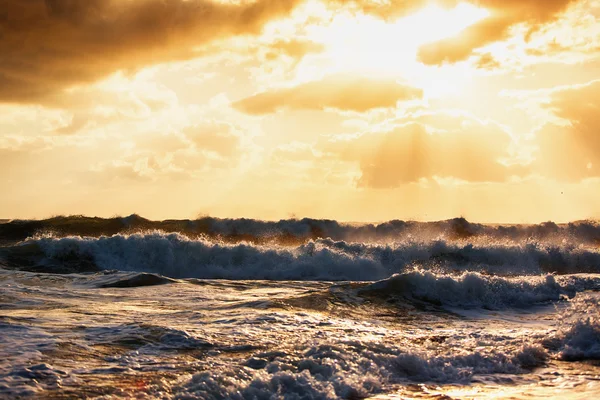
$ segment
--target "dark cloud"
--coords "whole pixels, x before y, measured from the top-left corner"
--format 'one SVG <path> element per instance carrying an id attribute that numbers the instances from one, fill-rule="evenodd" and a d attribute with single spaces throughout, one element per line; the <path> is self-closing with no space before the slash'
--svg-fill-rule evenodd
<path id="1" fill-rule="evenodd" d="M 214 40 L 234 35 L 258 33 L 266 22 L 288 14 L 302 0 L 259 0 L 235 4 L 206 0 L 0 0 L 0 102 L 41 103 L 49 104 L 57 100 L 62 90 L 73 85 L 92 82 L 118 70 L 134 70 L 146 65 L 198 56 L 193 48 Z M 491 16 L 467 28 L 455 37 L 426 45 L 420 49 L 419 56 L 424 63 L 435 64 L 458 61 L 469 57 L 475 49 L 504 37 L 511 26 L 524 22 L 533 30 L 552 20 L 575 0 L 480 0 L 475 3 L 491 10 Z M 362 0 L 348 1 L 326 0 L 333 7 L 350 4 L 364 12 L 387 18 L 409 13 L 427 4 L 428 0 L 397 1 L 385 2 Z M 277 44 L 270 55 L 284 54 L 293 57 L 320 50 L 317 44 L 290 40 Z M 442 0 L 441 5 L 452 6 L 458 4 L 460 0 Z"/>
<path id="2" fill-rule="evenodd" d="M 422 98 L 422 90 L 399 84 L 393 80 L 383 80 L 364 78 L 355 78 L 348 76 L 330 76 L 317 81 L 305 83 L 294 87 L 275 90 L 259 93 L 239 101 L 234 104 L 237 109 L 250 114 L 263 114 L 272 113 L 284 108 L 321 110 L 329 108 L 362 112 L 377 108 L 394 107 L 398 101 Z"/>
<path id="3" fill-rule="evenodd" d="M 238 4 L 222 3 L 204 0 L 0 0 L 0 102 L 51 102 L 53 97 L 63 89 L 75 84 L 91 82 L 118 70 L 129 70 L 160 62 L 195 57 L 194 46 L 233 35 L 258 33 L 266 22 L 289 13 L 300 0 L 260 0 Z"/>

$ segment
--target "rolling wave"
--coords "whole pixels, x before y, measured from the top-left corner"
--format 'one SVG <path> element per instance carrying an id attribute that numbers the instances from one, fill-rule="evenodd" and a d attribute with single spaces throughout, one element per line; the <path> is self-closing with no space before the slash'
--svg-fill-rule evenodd
<path id="1" fill-rule="evenodd" d="M 558 354 L 558 358 L 565 361 L 600 360 L 600 304 L 597 297 L 587 293 L 576 297 L 571 303 L 571 307 L 562 312 L 560 322 L 561 326 L 555 334 L 549 337 L 542 342 L 544 347 Z"/>
<path id="2" fill-rule="evenodd" d="M 593 248 L 549 245 L 540 243 L 514 244 L 488 243 L 476 244 L 440 240 L 426 241 L 408 240 L 386 244 L 372 243 L 354 243 L 329 239 L 311 240 L 297 246 L 263 245 L 248 243 L 229 243 L 208 238 L 193 239 L 178 233 L 148 232 L 95 237 L 41 237 L 29 239 L 16 245 L 0 248 L 0 262 L 8 268 L 44 272 L 63 273 L 108 270 L 130 271 L 156 273 L 173 278 L 356 281 L 374 281 L 388 278 L 394 274 L 418 268 L 434 271 L 458 273 L 468 271 L 505 276 L 548 274 L 600 273 L 600 252 Z"/>
<path id="3" fill-rule="evenodd" d="M 412 301 L 416 300 L 442 306 L 465 307 L 492 309 L 500 309 L 508 307 L 515 307 L 524 308 L 545 303 L 558 301 L 565 295 L 594 288 L 600 288 L 599 282 L 586 282 L 585 279 L 577 282 L 574 287 L 566 282 L 558 282 L 554 276 L 550 275 L 543 277 L 523 277 L 509 279 L 482 275 L 474 272 L 468 272 L 458 276 L 440 275 L 424 271 L 412 271 L 402 274 L 397 274 L 388 279 L 372 283 L 359 291 L 363 295 L 379 297 L 387 300 L 398 299 Z"/>

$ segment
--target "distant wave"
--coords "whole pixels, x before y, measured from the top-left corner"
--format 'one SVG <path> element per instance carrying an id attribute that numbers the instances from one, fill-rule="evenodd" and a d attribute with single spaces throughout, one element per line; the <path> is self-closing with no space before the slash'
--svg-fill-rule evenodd
<path id="1" fill-rule="evenodd" d="M 538 242 L 545 244 L 600 247 L 600 223 L 592 221 L 582 221 L 565 224 L 557 224 L 550 222 L 533 225 L 489 225 L 473 223 L 461 218 L 435 222 L 421 222 L 394 220 L 377 224 L 355 224 L 343 223 L 333 220 L 323 220 L 306 218 L 275 221 L 265 221 L 250 219 L 223 219 L 208 217 L 191 220 L 175 220 L 151 221 L 134 214 L 128 217 L 102 218 L 78 216 L 63 216 L 42 220 L 15 220 L 0 224 L 0 243 L 18 242 L 37 235 L 50 232 L 55 236 L 84 236 L 97 237 L 157 230 L 168 232 L 176 232 L 191 238 L 204 236 L 231 243 L 244 241 L 256 244 L 266 244 L 297 245 L 312 240 L 330 238 L 337 241 L 358 242 L 387 242 L 410 239 L 424 241 L 439 239 L 447 241 L 491 242 L 513 243 Z"/>
<path id="2" fill-rule="evenodd" d="M 76 272 L 106 270 L 114 270 L 156 273 L 173 278 L 245 279 L 289 280 L 368 281 L 380 280 L 416 267 L 441 272 L 473 271 L 505 276 L 526 275 L 538 275 L 542 273 L 600 273 L 600 252 L 596 249 L 581 247 L 547 245 L 542 243 L 513 244 L 487 243 L 477 244 L 439 240 L 427 241 L 408 240 L 385 244 L 371 243 L 353 243 L 328 239 L 311 240 L 297 246 L 265 245 L 245 243 L 229 243 L 207 238 L 192 239 L 179 233 L 147 232 L 96 237 L 44 237 L 32 238 L 16 245 L 0 248 L 0 258 L 6 267 L 41 272 Z"/>

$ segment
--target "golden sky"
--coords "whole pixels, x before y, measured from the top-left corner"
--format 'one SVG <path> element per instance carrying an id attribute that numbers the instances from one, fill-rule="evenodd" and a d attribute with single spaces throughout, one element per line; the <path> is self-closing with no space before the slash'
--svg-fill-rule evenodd
<path id="1" fill-rule="evenodd" d="M 117 215 L 136 213 L 149 218 L 191 218 L 202 215 L 272 219 L 307 216 L 352 221 L 378 221 L 390 219 L 436 220 L 461 216 L 480 222 L 533 222 L 600 218 L 600 0 L 26 0 L 0 0 L 0 218 L 40 218 L 56 214 Z"/>

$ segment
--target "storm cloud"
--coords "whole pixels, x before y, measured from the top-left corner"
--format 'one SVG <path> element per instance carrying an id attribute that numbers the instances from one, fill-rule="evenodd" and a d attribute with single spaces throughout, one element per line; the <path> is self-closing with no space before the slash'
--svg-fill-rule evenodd
<path id="1" fill-rule="evenodd" d="M 47 103 L 64 89 L 74 85 L 92 82 L 118 70 L 132 70 L 156 63 L 195 57 L 194 47 L 215 40 L 235 35 L 259 33 L 264 24 L 271 20 L 288 14 L 300 0 L 260 0 L 250 3 L 233 4 L 204 0 L 27 0 L 0 0 L 0 102 L 27 103 Z"/>

